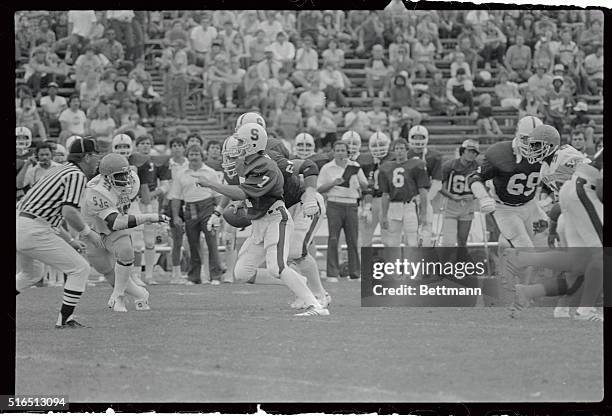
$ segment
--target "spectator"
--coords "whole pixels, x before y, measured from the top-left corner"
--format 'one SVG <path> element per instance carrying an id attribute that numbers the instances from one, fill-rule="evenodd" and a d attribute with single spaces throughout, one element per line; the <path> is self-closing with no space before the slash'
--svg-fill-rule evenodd
<path id="1" fill-rule="evenodd" d="M 295 88 L 292 83 L 288 80 L 288 72 L 282 67 L 278 72 L 277 77 L 269 80 L 268 85 L 269 88 L 268 93 L 269 102 L 273 104 L 277 114 L 281 113 L 283 107 L 284 107 L 287 100 L 295 90 Z"/>
<path id="2" fill-rule="evenodd" d="M 594 140 L 593 139 L 594 130 L 596 126 L 594 121 L 587 115 L 588 111 L 588 107 L 587 103 L 583 100 L 579 100 L 576 105 L 573 109 L 574 115 L 570 123 L 572 130 L 578 130 L 583 132 L 588 146 L 593 147 Z"/>
<path id="3" fill-rule="evenodd" d="M 454 54 L 454 58 L 452 62 L 450 67 L 450 71 L 451 77 L 455 77 L 456 73 L 459 68 L 463 68 L 465 72 L 467 77 L 471 79 L 473 78 L 471 71 L 470 66 L 465 60 L 465 56 L 462 52 L 458 52 Z"/>
<path id="4" fill-rule="evenodd" d="M 58 84 L 58 86 L 63 86 L 67 77 L 71 71 L 71 68 L 64 62 L 60 60 L 57 54 L 50 52 L 52 53 L 47 53 L 46 59 L 50 72 L 54 74 L 54 82 Z"/>
<path id="5" fill-rule="evenodd" d="M 297 30 L 296 31 L 297 25 L 297 21 L 296 12 L 293 10 L 282 10 L 281 13 L 281 22 L 283 27 L 283 31 L 287 34 L 289 39 L 295 39 L 299 38 Z"/>
<path id="6" fill-rule="evenodd" d="M 494 90 L 496 95 L 500 102 L 502 108 L 511 108 L 518 109 L 522 98 L 518 88 L 518 84 L 509 81 L 509 75 L 504 71 L 500 71 L 498 78 L 498 82 L 495 86 Z"/>
<path id="7" fill-rule="evenodd" d="M 102 55 L 106 57 L 113 67 L 117 69 L 122 69 L 126 71 L 130 71 L 132 67 L 131 62 L 125 60 L 125 53 L 122 44 L 116 40 L 116 32 L 112 29 L 108 29 L 105 34 L 105 37 L 95 42 L 94 46 Z"/>
<path id="8" fill-rule="evenodd" d="M 442 38 L 457 38 L 462 31 L 463 28 L 460 22 L 459 17 L 459 10 L 442 10 L 439 12 L 440 18 L 439 23 L 439 36 Z"/>
<path id="9" fill-rule="evenodd" d="M 227 22 L 231 23 L 232 27 L 236 26 L 236 17 L 233 11 L 227 10 L 215 10 L 212 15 L 212 23 L 215 27 L 220 28 L 224 27 Z"/>
<path id="10" fill-rule="evenodd" d="M 483 134 L 489 136 L 500 136 L 503 134 L 497 122 L 493 116 L 492 111 L 491 97 L 490 94 L 482 94 L 479 100 L 480 104 L 478 108 L 477 125 L 479 129 L 478 133 Z"/>
<path id="11" fill-rule="evenodd" d="M 390 91 L 390 107 L 402 107 L 406 106 L 415 107 L 415 102 L 412 85 L 411 86 L 410 80 L 405 72 L 395 75 L 394 84 L 393 82 L 394 87 Z"/>
<path id="12" fill-rule="evenodd" d="M 368 93 L 370 97 L 375 97 L 375 89 L 379 91 L 378 96 L 381 98 L 386 95 L 389 87 L 389 78 L 392 72 L 392 69 L 389 63 L 383 56 L 384 51 L 382 45 L 377 44 L 372 47 L 372 56 L 365 65 L 367 94 Z"/>
<path id="13" fill-rule="evenodd" d="M 504 63 L 504 56 L 506 49 L 507 38 L 495 23 L 494 21 L 489 20 L 485 27 L 484 47 L 480 53 L 485 62 L 485 69 L 490 71 L 491 63 L 496 63 L 502 67 Z"/>
<path id="14" fill-rule="evenodd" d="M 140 124 L 140 116 L 135 112 L 129 115 L 128 119 L 128 123 L 120 126 L 119 128 L 115 130 L 114 135 L 122 133 L 126 133 L 131 132 L 134 138 L 139 138 L 142 136 L 147 136 L 148 132 L 146 128 Z"/>
<path id="15" fill-rule="evenodd" d="M 331 101 L 327 102 L 327 107 L 323 112 L 323 114 L 325 114 L 331 119 L 332 119 L 337 126 L 342 125 L 344 120 L 344 115 L 340 108 L 338 108 L 335 102 Z"/>
<path id="16" fill-rule="evenodd" d="M 344 119 L 344 128 L 347 130 L 352 130 L 356 132 L 363 138 L 369 138 L 373 132 L 370 128 L 369 122 L 369 118 L 365 112 L 357 108 L 353 105 L 351 105 L 351 110 L 345 114 Z"/>
<path id="17" fill-rule="evenodd" d="M 536 73 L 528 79 L 528 88 L 534 95 L 537 99 L 541 101 L 544 97 L 548 91 L 552 90 L 552 76 L 546 73 L 547 67 L 541 64 L 536 66 Z"/>
<path id="18" fill-rule="evenodd" d="M 46 51 L 42 48 L 35 48 L 32 53 L 29 63 L 25 67 L 24 79 L 34 95 L 38 95 L 42 89 L 46 88 L 48 84 L 55 81 L 55 75 L 53 69 L 48 64 L 46 58 Z"/>
<path id="19" fill-rule="evenodd" d="M 255 39 L 256 34 L 259 29 L 259 22 L 257 18 L 257 12 L 253 10 L 246 10 L 240 20 L 239 27 L 239 31 L 243 37 L 244 41 L 245 47 L 249 50 L 251 42 Z M 264 35 L 265 38 L 265 32 Z"/>
<path id="20" fill-rule="evenodd" d="M 318 191 L 322 194 L 327 194 L 327 214 L 329 231 L 327 259 L 327 282 L 337 281 L 339 274 L 338 243 L 340 231 L 344 230 L 348 251 L 349 273 L 351 279 L 357 279 L 360 275 L 360 268 L 358 240 L 358 212 L 357 201 L 360 196 L 360 190 L 367 190 L 368 183 L 363 171 L 357 162 L 348 159 L 348 147 L 346 142 L 338 141 L 334 145 L 334 159 L 323 166 L 320 171 L 317 181 Z M 355 173 L 349 176 L 347 180 L 343 178 L 346 170 L 351 165 Z"/>
<path id="21" fill-rule="evenodd" d="M 99 73 L 92 72 L 87 75 L 85 81 L 80 86 L 79 90 L 82 110 L 87 113 L 89 109 L 97 105 L 99 101 L 101 93 L 100 90 L 100 86 L 98 81 Z"/>
<path id="22" fill-rule="evenodd" d="M 603 35 L 602 22 L 598 19 L 592 21 L 588 29 L 581 32 L 578 43 L 581 49 L 585 51 L 585 54 L 591 54 L 596 52 L 597 46 L 595 45 L 603 44 Z"/>
<path id="23" fill-rule="evenodd" d="M 578 52 L 578 48 L 576 44 L 572 39 L 571 29 L 564 29 L 561 34 L 561 42 L 558 48 L 558 62 L 569 68 L 573 68 L 575 65 L 575 57 Z"/>
<path id="24" fill-rule="evenodd" d="M 61 145 L 55 143 L 55 147 L 53 151 L 53 161 L 60 164 L 66 162 L 68 153 L 65 147 Z M 51 141 L 46 141 L 49 142 Z"/>
<path id="25" fill-rule="evenodd" d="M 218 38 L 222 41 L 224 52 L 229 55 L 230 51 L 230 46 L 234 38 L 238 33 L 234 28 L 232 22 L 228 20 L 226 20 L 223 25 L 223 30 L 218 34 Z"/>
<path id="26" fill-rule="evenodd" d="M 400 45 L 394 60 L 390 60 L 390 65 L 393 69 L 394 75 L 396 75 L 402 72 L 406 72 L 409 79 L 414 79 L 415 73 L 416 68 L 413 60 L 409 58 L 408 52 L 408 48 L 404 45 Z"/>
<path id="27" fill-rule="evenodd" d="M 96 42 L 104 37 L 106 25 L 105 11 L 95 11 L 96 18 L 96 22 L 92 31 L 89 39 L 90 43 Z"/>
<path id="28" fill-rule="evenodd" d="M 274 42 L 278 33 L 282 31 L 283 29 L 281 22 L 276 19 L 276 12 L 269 10 L 265 12 L 266 19 L 259 23 L 259 29 L 264 31 L 266 44 L 268 45 Z"/>
<path id="29" fill-rule="evenodd" d="M 321 87 L 320 83 L 317 79 L 316 81 L 311 82 L 309 90 L 305 91 L 300 94 L 297 105 L 308 117 L 314 113 L 314 108 L 318 106 L 324 107 L 326 98 L 324 93 L 321 91 L 320 87 Z"/>
<path id="30" fill-rule="evenodd" d="M 503 18 L 503 23 L 501 27 L 502 32 L 505 36 L 507 40 L 507 45 L 512 45 L 516 43 L 516 37 L 519 31 L 517 23 L 513 16 L 509 14 L 505 14 Z"/>
<path id="31" fill-rule="evenodd" d="M 56 35 L 50 28 L 51 23 L 49 17 L 44 17 L 39 20 L 38 27 L 33 33 L 32 42 L 30 49 L 35 45 L 37 40 L 41 40 L 45 41 L 49 45 L 53 45 L 56 41 Z"/>
<path id="32" fill-rule="evenodd" d="M 207 153 L 205 164 L 213 169 L 220 174 L 220 180 L 222 180 L 223 174 L 223 169 L 221 164 L 222 160 L 221 145 L 218 141 L 214 140 L 210 140 L 206 146 L 206 155 Z"/>
<path id="33" fill-rule="evenodd" d="M 333 39 L 338 39 L 341 32 L 333 15 L 332 11 L 325 11 L 322 16 L 322 20 L 318 27 L 318 32 L 317 43 L 320 50 L 325 50 L 328 46 L 329 41 Z"/>
<path id="34" fill-rule="evenodd" d="M 68 17 L 68 33 L 77 35 L 82 38 L 89 40 L 94 30 L 97 19 L 94 10 L 70 10 L 67 15 Z"/>
<path id="35" fill-rule="evenodd" d="M 21 107 L 17 113 L 16 122 L 18 126 L 26 126 L 32 133 L 32 137 L 39 137 L 43 140 L 47 140 L 47 134 L 44 126 L 41 120 L 37 109 L 35 100 L 31 97 L 24 97 L 21 102 Z"/>
<path id="36" fill-rule="evenodd" d="M 247 68 L 250 64 L 249 60 L 250 60 L 249 56 L 246 51 L 245 42 L 241 34 L 237 33 L 233 38 L 232 41 L 226 50 L 230 57 L 231 58 L 235 57 L 235 58 L 239 59 L 242 68 Z"/>
<path id="37" fill-rule="evenodd" d="M 515 82 L 526 82 L 532 74 L 530 70 L 532 62 L 532 55 L 531 50 L 528 46 L 524 44 L 524 38 L 522 34 L 517 34 L 515 38 L 515 44 L 510 46 L 506 51 L 504 63 L 506 68 L 509 72 L 509 79 Z"/>
<path id="38" fill-rule="evenodd" d="M 53 45 L 53 52 L 63 57 L 63 61 L 68 65 L 74 65 L 76 60 L 83 52 L 86 45 L 84 39 L 75 34 L 73 34 L 68 37 L 60 39 Z"/>
<path id="39" fill-rule="evenodd" d="M 265 51 L 268 45 L 265 36 L 265 32 L 259 28 L 256 33 L 254 39 L 250 42 L 249 47 L 249 53 L 251 61 L 257 63 L 264 59 Z"/>
<path id="40" fill-rule="evenodd" d="M 173 45 L 177 39 L 181 39 L 185 45 L 189 45 L 189 39 L 190 41 L 189 33 L 184 29 L 182 20 L 177 19 L 173 21 L 171 29 L 166 32 L 162 44 L 169 45 Z"/>
<path id="41" fill-rule="evenodd" d="M 422 17 L 419 22 L 416 26 L 416 36 L 419 37 L 423 35 L 427 34 L 435 45 L 437 52 L 442 53 L 442 46 L 439 39 L 438 31 L 438 26 L 432 19 L 432 14 L 435 15 L 436 11 L 430 11 L 429 13 L 425 13 Z"/>
<path id="42" fill-rule="evenodd" d="M 84 54 L 79 56 L 76 60 L 74 67 L 75 73 L 76 88 L 79 88 L 81 83 L 86 80 L 87 76 L 91 73 L 102 73 L 103 65 L 100 59 L 94 53 L 94 49 L 91 45 L 85 47 Z"/>
<path id="43" fill-rule="evenodd" d="M 110 96 L 108 100 L 108 104 L 112 105 L 115 109 L 121 106 L 125 106 L 126 100 L 129 105 L 131 102 L 129 95 L 127 91 L 127 83 L 123 80 L 120 79 L 114 82 L 114 93 Z"/>
<path id="44" fill-rule="evenodd" d="M 465 61 L 469 64 L 470 68 L 470 73 L 475 75 L 478 63 L 482 59 L 478 53 L 478 51 L 473 47 L 473 43 L 470 36 L 463 35 L 459 39 L 458 44 L 456 48 L 456 52 L 452 53 L 450 57 L 450 61 L 454 59 L 454 54 L 459 52 L 463 53 L 465 57 Z"/>
<path id="45" fill-rule="evenodd" d="M 34 33 L 31 26 L 30 22 L 27 16 L 22 15 L 16 23 L 15 28 L 15 37 L 16 59 L 18 60 L 23 57 L 27 57 L 32 45 L 33 41 Z"/>
<path id="46" fill-rule="evenodd" d="M 187 72 L 187 54 L 185 50 L 185 44 L 180 38 L 175 40 L 168 53 L 162 57 L 163 61 L 162 66 L 167 68 L 168 91 L 167 100 L 167 106 L 173 115 L 183 122 L 186 120 L 186 105 L 189 83 Z"/>
<path id="47" fill-rule="evenodd" d="M 59 120 L 59 116 L 63 110 L 67 109 L 67 102 L 65 98 L 57 95 L 58 87 L 59 86 L 53 82 L 48 84 L 48 95 L 42 97 L 40 101 L 40 105 L 43 111 L 42 118 L 43 123 L 48 131 L 52 129 L 61 128 Z"/>
<path id="48" fill-rule="evenodd" d="M 399 55 L 398 49 L 402 46 L 404 46 L 404 49 L 407 53 L 409 57 L 410 53 L 410 44 L 404 40 L 404 38 L 402 34 L 398 32 L 395 36 L 393 42 L 388 46 L 389 60 L 392 62 L 398 59 Z"/>
<path id="49" fill-rule="evenodd" d="M 17 178 L 17 188 L 31 187 L 43 177 L 46 176 L 53 167 L 59 166 L 59 163 L 52 160 L 53 156 L 53 147 L 51 143 L 40 143 L 36 148 L 36 159 L 37 161 L 35 165 L 26 162 L 24 169 L 22 169 L 23 174 L 20 174 Z"/>
<path id="50" fill-rule="evenodd" d="M 321 105 L 314 106 L 314 114 L 307 119 L 307 130 L 315 139 L 317 148 L 325 147 L 333 143 L 336 139 L 337 126 L 331 118 L 323 114 L 324 107 Z M 294 136 L 289 138 L 293 139 Z"/>
<path id="51" fill-rule="evenodd" d="M 428 72 L 433 74 L 436 70 L 436 67 L 434 63 L 434 59 L 436 52 L 436 47 L 431 41 L 431 37 L 427 34 L 422 34 L 412 49 L 413 58 L 416 64 L 416 70 L 419 74 L 419 77 L 423 78 L 427 77 Z"/>
<path id="52" fill-rule="evenodd" d="M 255 107 L 261 109 L 259 110 L 267 109 L 267 87 L 259 77 L 256 65 L 253 65 L 248 68 L 244 78 L 244 84 L 245 98 L 244 107 L 250 108 Z"/>
<path id="53" fill-rule="evenodd" d="M 585 57 L 582 67 L 583 67 L 582 75 L 584 84 L 586 85 L 588 93 L 594 95 L 602 95 L 604 75 L 603 45 L 601 43 L 593 46 L 596 46 L 595 52 Z"/>
<path id="54" fill-rule="evenodd" d="M 524 92 L 524 96 L 519 106 L 519 119 L 529 115 L 542 119 L 544 116 L 541 112 L 541 102 L 532 91 L 527 88 Z"/>
<path id="55" fill-rule="evenodd" d="M 552 50 L 550 39 L 548 36 L 543 36 L 537 42 L 534 48 L 534 52 L 533 56 L 534 66 L 538 66 L 540 65 L 545 67 L 547 72 L 551 72 L 554 61 L 554 54 Z"/>
<path id="56" fill-rule="evenodd" d="M 218 37 L 218 32 L 216 28 L 211 25 L 210 18 L 206 15 L 200 17 L 200 24 L 192 29 L 189 36 L 190 40 L 191 49 L 196 55 L 196 65 L 204 67 L 212 63 L 212 59 L 209 55 L 213 41 Z"/>
<path id="57" fill-rule="evenodd" d="M 268 84 L 269 80 L 277 77 L 279 71 L 282 67 L 282 64 L 274 59 L 274 52 L 273 47 L 269 46 L 265 48 L 264 56 L 264 60 L 261 61 L 256 65 L 259 78 L 266 84 L 266 91 L 268 88 Z"/>
<path id="58" fill-rule="evenodd" d="M 162 116 L 162 101 L 161 97 L 152 87 L 150 78 L 146 78 L 142 79 L 142 88 L 134 92 L 139 113 L 145 124 L 151 116 L 156 118 Z"/>
<path id="59" fill-rule="evenodd" d="M 302 47 L 297 50 L 296 55 L 296 62 L 295 66 L 296 70 L 292 75 L 294 82 L 305 88 L 310 88 L 310 85 L 313 80 L 318 74 L 318 52 L 312 48 L 313 39 L 310 35 L 306 35 L 303 39 Z"/>
<path id="60" fill-rule="evenodd" d="M 367 112 L 370 127 L 375 131 L 382 130 L 387 126 L 388 122 L 388 117 L 386 112 L 382 110 L 382 100 L 376 98 L 372 102 L 373 110 Z"/>
<path id="61" fill-rule="evenodd" d="M 573 107 L 572 98 L 565 90 L 562 90 L 563 82 L 563 77 L 558 75 L 553 77 L 552 86 L 554 87 L 543 97 L 542 108 L 545 115 L 545 123 L 553 126 L 558 130 L 560 134 L 563 134 L 567 118 L 569 114 L 569 110 Z"/>
<path id="62" fill-rule="evenodd" d="M 295 58 L 295 53 L 296 53 L 294 45 L 290 42 L 287 41 L 287 34 L 283 31 L 279 31 L 276 36 L 276 40 L 268 47 L 274 52 L 274 58 L 277 62 L 281 63 L 282 67 L 288 71 L 291 71 L 293 67 L 293 61 Z"/>
<path id="63" fill-rule="evenodd" d="M 78 135 L 83 136 L 85 133 L 85 124 L 87 120 L 86 114 L 81 110 L 80 105 L 81 107 L 80 98 L 76 95 L 72 95 L 68 101 L 68 108 L 63 111 L 59 116 L 59 120 L 61 124 L 60 144 L 64 145 L 67 138 L 72 135 Z"/>
<path id="64" fill-rule="evenodd" d="M 447 114 L 448 112 L 450 103 L 446 96 L 446 86 L 447 82 L 442 78 L 442 72 L 438 70 L 433 75 L 433 79 L 429 81 L 428 87 L 427 91 L 430 97 L 429 102 L 429 106 L 431 107 L 435 114 Z"/>
<path id="65" fill-rule="evenodd" d="M 61 11 L 57 16 L 57 18 L 53 21 L 51 25 L 51 29 L 55 34 L 56 39 L 67 38 L 70 34 L 68 30 L 68 15 L 65 11 Z"/>
<path id="66" fill-rule="evenodd" d="M 198 146 L 201 148 L 205 147 L 204 146 L 204 142 L 201 136 L 196 133 L 189 133 L 189 131 L 184 128 L 181 129 L 181 126 L 179 126 L 176 131 L 176 135 L 180 137 L 181 137 L 181 131 L 183 131 L 186 135 L 186 139 L 185 137 L 187 149 L 188 148 L 194 145 Z"/>
<path id="67" fill-rule="evenodd" d="M 144 28 L 146 24 L 147 16 L 147 11 L 134 11 L 134 17 L 131 22 L 132 26 L 132 30 L 134 37 L 134 43 L 133 50 L 131 55 L 134 60 L 144 58 L 145 36 L 144 32 Z"/>
<path id="68" fill-rule="evenodd" d="M 570 140 L 569 144 L 577 150 L 581 152 L 586 156 L 592 158 L 596 151 L 594 146 L 592 142 L 589 144 L 585 137 L 584 131 L 580 129 L 575 129 L 571 131 Z"/>
<path id="69" fill-rule="evenodd" d="M 132 22 L 135 18 L 135 14 L 133 10 L 110 10 L 105 13 L 110 26 L 115 32 L 117 39 L 126 49 L 126 56 L 127 60 L 132 61 L 136 58 L 135 50 L 136 44 L 134 29 Z"/>
<path id="70" fill-rule="evenodd" d="M 301 10 L 297 18 L 297 31 L 299 36 L 303 39 L 309 36 L 311 40 L 317 38 L 318 32 L 318 27 L 319 23 L 322 19 L 320 11 L 312 10 Z"/>
<path id="71" fill-rule="evenodd" d="M 337 68 L 335 62 L 325 62 L 324 67 L 320 74 L 321 85 L 326 98 L 328 102 L 336 102 L 337 105 L 343 107 L 347 106 L 347 101 L 343 93 L 347 88 L 348 86 L 345 82 L 344 76 Z"/>
<path id="72" fill-rule="evenodd" d="M 447 82 L 446 87 L 446 96 L 449 101 L 458 108 L 464 106 L 468 106 L 468 112 L 472 114 L 474 105 L 473 100 L 473 84 L 471 80 L 466 77 L 465 71 L 463 68 L 459 68 L 455 77 L 451 77 Z"/>
<path id="73" fill-rule="evenodd" d="M 488 12 L 485 10 L 471 10 L 465 15 L 464 20 L 467 25 L 472 26 L 479 24 L 482 25 L 486 23 L 490 18 Z"/>
<path id="74" fill-rule="evenodd" d="M 244 78 L 247 70 L 240 68 L 240 60 L 236 57 L 231 57 L 230 60 L 230 69 L 226 76 L 227 82 L 231 87 L 237 97 L 240 106 L 244 101 L 245 96 L 244 85 Z"/>
<path id="75" fill-rule="evenodd" d="M 361 54 L 365 51 L 371 50 L 376 45 L 384 43 L 384 39 L 383 35 L 384 27 L 379 15 L 379 11 L 369 11 L 367 17 L 358 30 L 359 44 L 355 51 L 357 54 Z"/>
<path id="76" fill-rule="evenodd" d="M 152 137 L 154 146 L 159 146 L 161 145 L 170 147 L 172 152 L 172 140 L 169 144 L 169 131 L 166 129 L 163 121 L 157 118 L 154 122 L 154 127 L 150 133 Z M 184 141 L 183 146 L 184 148 Z"/>
<path id="77" fill-rule="evenodd" d="M 568 92 L 569 96 L 575 96 L 577 89 L 577 87 L 575 82 L 571 76 L 566 74 L 565 68 L 563 64 L 556 64 L 553 69 L 553 76 L 559 76 L 563 77 L 563 89 Z"/>
<path id="78" fill-rule="evenodd" d="M 279 132 L 281 136 L 290 139 L 295 138 L 298 133 L 302 128 L 303 124 L 301 111 L 296 108 L 294 96 L 289 96 L 285 102 L 281 112 L 277 114 L 274 123 L 275 130 Z"/>
<path id="79" fill-rule="evenodd" d="M 517 35 L 521 34 L 524 40 L 524 44 L 528 46 L 530 49 L 533 48 L 536 42 L 536 35 L 534 25 L 533 26 L 534 20 L 533 15 L 527 13 L 522 17 L 522 21 L 520 25 L 518 30 Z"/>
<path id="80" fill-rule="evenodd" d="M 338 41 L 335 39 L 330 39 L 328 43 L 328 48 L 324 50 L 321 56 L 324 61 L 332 62 L 336 63 L 338 68 L 342 68 L 345 64 L 344 57 L 345 54 L 343 50 L 338 48 Z"/>
<path id="81" fill-rule="evenodd" d="M 220 100 L 220 94 L 223 90 L 227 109 L 228 108 L 236 108 L 232 101 L 234 84 L 229 82 L 226 76 L 229 70 L 228 66 L 229 63 L 225 55 L 217 55 L 214 60 L 213 65 L 211 65 L 207 73 L 208 86 L 211 96 L 213 99 L 213 104 L 215 109 L 220 109 L 224 107 Z"/>
<path id="82" fill-rule="evenodd" d="M 102 73 L 99 84 L 100 86 L 100 97 L 104 102 L 109 103 L 110 98 L 112 97 L 115 91 L 115 83 L 117 79 L 117 70 L 113 68 L 109 68 Z"/>
<path id="83" fill-rule="evenodd" d="M 213 41 L 211 45 L 211 49 L 208 55 L 208 62 L 207 67 L 208 67 L 213 63 L 216 56 L 219 55 L 226 55 L 223 53 L 222 46 L 222 42 L 217 39 Z"/>
<path id="84" fill-rule="evenodd" d="M 137 73 L 133 71 L 130 75 L 130 78 L 128 82 L 127 89 L 130 99 L 135 102 L 136 100 L 136 92 L 140 93 L 143 89 L 142 83 L 144 79 L 150 77 L 145 73 L 144 75 Z"/>
<path id="85" fill-rule="evenodd" d="M 111 144 L 116 125 L 115 121 L 111 118 L 109 110 L 107 105 L 103 103 L 98 103 L 92 111 L 93 115 L 87 122 L 86 129 L 88 134 L 95 138 L 98 146 L 98 150 L 103 154 L 111 152 Z"/>

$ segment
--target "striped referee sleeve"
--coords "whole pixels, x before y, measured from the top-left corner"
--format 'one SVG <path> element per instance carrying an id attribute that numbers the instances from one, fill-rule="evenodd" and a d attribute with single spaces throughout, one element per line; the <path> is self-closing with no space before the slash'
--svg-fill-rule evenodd
<path id="1" fill-rule="evenodd" d="M 81 198 L 85 189 L 87 181 L 86 180 L 85 175 L 77 171 L 73 171 L 63 177 L 65 189 L 61 203 L 63 204 L 73 205 L 78 208 L 80 207 Z"/>

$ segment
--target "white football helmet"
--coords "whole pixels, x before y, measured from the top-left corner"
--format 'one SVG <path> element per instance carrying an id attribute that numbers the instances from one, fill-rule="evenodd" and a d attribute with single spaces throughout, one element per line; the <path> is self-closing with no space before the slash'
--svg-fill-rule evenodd
<path id="1" fill-rule="evenodd" d="M 30 147 L 32 143 L 32 135 L 31 130 L 24 126 L 19 126 L 21 127 L 16 127 L 15 131 L 16 141 L 16 150 L 17 154 L 22 155 L 26 153 Z"/>
<path id="2" fill-rule="evenodd" d="M 77 139 L 82 139 L 82 136 L 76 135 L 72 135 L 66 139 L 66 148 L 69 153 L 70 151 L 70 149 L 73 142 Z"/>
<path id="3" fill-rule="evenodd" d="M 428 146 L 429 134 L 427 128 L 421 125 L 415 125 L 409 130 L 408 137 L 408 141 L 410 148 L 415 149 L 424 149 Z"/>
<path id="4" fill-rule="evenodd" d="M 255 112 L 247 112 L 238 117 L 236 122 L 235 131 L 237 132 L 239 128 L 245 124 L 250 123 L 255 123 L 261 125 L 266 130 L 266 125 L 265 120 L 259 113 Z"/>
<path id="5" fill-rule="evenodd" d="M 58 163 L 62 163 L 66 161 L 67 155 L 67 151 L 65 147 L 60 144 L 56 144 L 54 151 L 53 160 Z"/>
<path id="6" fill-rule="evenodd" d="M 235 134 L 227 138 L 224 142 L 222 148 L 222 161 L 221 165 L 224 171 L 229 178 L 233 177 L 237 174 L 236 167 L 236 163 L 241 153 L 239 147 L 239 142 Z"/>
<path id="7" fill-rule="evenodd" d="M 558 148 L 560 144 L 560 135 L 556 128 L 543 124 L 532 129 L 529 135 L 525 135 L 520 137 L 515 137 L 515 145 L 521 156 L 527 160 L 531 164 L 540 163 L 548 156 L 555 152 Z"/>
<path id="8" fill-rule="evenodd" d="M 369 141 L 369 149 L 372 156 L 379 159 L 383 159 L 388 153 L 391 141 L 389 137 L 385 134 L 379 131 L 377 131 L 370 136 Z"/>
<path id="9" fill-rule="evenodd" d="M 341 138 L 342 141 L 347 143 L 348 151 L 348 155 L 349 159 L 353 160 L 357 159 L 360 153 L 362 143 L 360 135 L 356 132 L 352 130 L 349 130 L 343 134 Z"/>
<path id="10" fill-rule="evenodd" d="M 305 159 L 316 153 L 315 152 L 315 141 L 312 135 L 305 133 L 300 133 L 295 137 L 294 146 L 294 153 L 301 159 Z"/>
<path id="11" fill-rule="evenodd" d="M 557 150 L 550 164 L 544 163 L 542 165 L 540 176 L 542 182 L 555 191 L 559 191 L 561 185 L 566 181 L 570 179 L 576 169 L 576 165 L 583 163 L 590 164 L 590 159 L 581 152 L 569 145 L 564 145 Z"/>
<path id="12" fill-rule="evenodd" d="M 238 129 L 235 135 L 239 143 L 239 149 L 241 153 L 241 156 L 247 156 L 265 150 L 268 137 L 265 128 L 256 123 L 246 123 Z"/>
<path id="13" fill-rule="evenodd" d="M 119 134 L 114 136 L 112 140 L 111 147 L 111 152 L 119 154 L 127 158 L 132 155 L 133 151 L 133 146 L 131 137 L 126 134 Z"/>
<path id="14" fill-rule="evenodd" d="M 515 136 L 513 140 L 513 148 L 520 154 L 519 158 L 528 158 L 526 156 L 529 152 L 529 145 L 527 144 L 527 140 L 533 130 L 537 127 L 543 125 L 543 123 L 539 118 L 532 116 L 525 116 L 518 121 Z"/>
<path id="15" fill-rule="evenodd" d="M 132 193 L 134 184 L 129 163 L 126 157 L 116 153 L 109 153 L 102 158 L 99 164 L 99 172 L 110 185 L 114 189 L 120 194 L 125 194 L 129 195 Z"/>

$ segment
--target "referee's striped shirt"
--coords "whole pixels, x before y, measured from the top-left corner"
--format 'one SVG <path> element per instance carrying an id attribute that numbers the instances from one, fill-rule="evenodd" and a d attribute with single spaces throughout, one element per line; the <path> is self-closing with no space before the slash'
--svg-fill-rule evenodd
<path id="1" fill-rule="evenodd" d="M 45 220 L 54 228 L 60 225 L 62 218 L 61 210 L 63 205 L 71 205 L 78 209 L 80 206 L 81 199 L 87 183 L 87 179 L 85 175 L 79 167 L 73 163 L 67 162 L 54 168 L 45 176 L 33 185 L 17 205 L 17 211 L 27 213 Z"/>

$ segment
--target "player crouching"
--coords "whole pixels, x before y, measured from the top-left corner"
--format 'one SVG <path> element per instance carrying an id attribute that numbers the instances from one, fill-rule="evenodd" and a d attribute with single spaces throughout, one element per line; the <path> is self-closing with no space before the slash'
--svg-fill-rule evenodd
<path id="1" fill-rule="evenodd" d="M 237 130 L 235 137 L 238 141 L 239 157 L 244 164 L 243 181 L 238 185 L 230 185 L 214 183 L 201 176 L 195 176 L 201 186 L 209 187 L 234 201 L 244 201 L 247 208 L 247 218 L 252 222 L 251 233 L 240 249 L 234 271 L 234 275 L 238 281 L 245 275 L 252 276 L 264 257 L 269 272 L 275 277 L 279 277 L 297 297 L 303 300 L 307 306 L 306 311 L 295 316 L 314 316 L 329 315 L 329 311 L 320 304 L 306 284 L 306 278 L 287 266 L 287 262 L 294 225 L 293 221 L 285 206 L 283 199 L 283 176 L 275 162 L 264 154 L 267 142 L 267 133 L 261 125 L 256 123 L 246 123 Z"/>
<path id="2" fill-rule="evenodd" d="M 100 248 L 88 245 L 86 249 L 88 259 L 90 263 L 99 273 L 103 274 L 114 287 L 108 303 L 109 307 L 118 312 L 126 312 L 125 295 L 126 293 L 134 298 L 136 310 L 149 310 L 148 300 L 150 295 L 147 290 L 137 285 L 130 276 L 134 259 L 134 252 L 130 233 L 130 229 L 146 223 L 166 222 L 166 218 L 158 214 L 141 214 L 129 215 L 128 210 L 132 202 L 136 198 L 140 186 L 138 177 L 130 168 L 126 158 L 116 153 L 107 154 L 100 162 L 99 169 L 100 174 L 88 182 L 84 197 L 83 214 L 88 225 L 102 237 L 104 247 Z"/>

